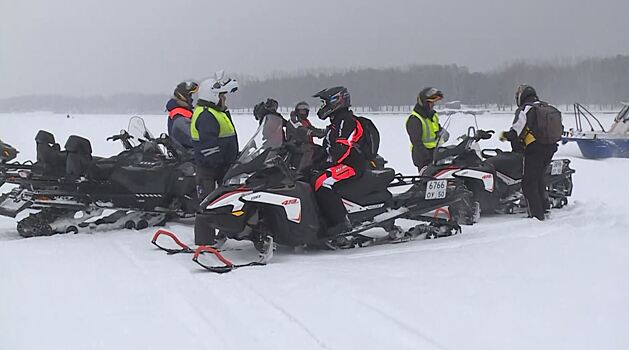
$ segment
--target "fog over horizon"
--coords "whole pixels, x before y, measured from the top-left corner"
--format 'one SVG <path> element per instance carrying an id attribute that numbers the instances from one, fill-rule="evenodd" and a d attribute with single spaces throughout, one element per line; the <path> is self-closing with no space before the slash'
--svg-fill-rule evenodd
<path id="1" fill-rule="evenodd" d="M 74 96 L 107 95 L 119 93 L 170 93 L 179 80 L 201 79 L 222 68 L 228 73 L 263 78 L 278 72 L 289 73 L 374 67 L 396 67 L 420 64 L 455 64 L 468 67 L 472 71 L 492 71 L 515 61 L 542 62 L 571 62 L 583 58 L 629 54 L 628 22 L 629 2 L 624 0 L 603 0 L 596 2 L 576 3 L 565 0 L 547 1 L 495 1 L 491 0 L 436 2 L 431 1 L 321 0 L 312 2 L 271 0 L 257 2 L 169 1 L 153 0 L 122 1 L 68 0 L 57 2 L 38 0 L 3 0 L 0 5 L 0 98 L 28 95 L 61 95 Z"/>

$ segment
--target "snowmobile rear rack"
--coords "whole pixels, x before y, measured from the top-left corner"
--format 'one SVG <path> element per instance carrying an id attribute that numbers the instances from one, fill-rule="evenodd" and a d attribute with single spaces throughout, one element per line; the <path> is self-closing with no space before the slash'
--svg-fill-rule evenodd
<path id="1" fill-rule="evenodd" d="M 404 175 L 400 173 L 396 173 L 394 178 L 392 182 L 387 187 L 395 187 L 411 185 L 420 183 L 424 181 L 434 180 L 434 178 L 429 176 L 419 175 Z"/>

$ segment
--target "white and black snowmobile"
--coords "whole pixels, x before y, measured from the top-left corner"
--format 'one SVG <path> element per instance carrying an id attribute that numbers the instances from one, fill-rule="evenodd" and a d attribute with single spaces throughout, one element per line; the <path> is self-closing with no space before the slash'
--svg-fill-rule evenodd
<path id="1" fill-rule="evenodd" d="M 237 267 L 262 264 L 266 263 L 272 255 L 274 243 L 292 247 L 337 247 L 330 242 L 344 241 L 343 248 L 409 240 L 420 237 L 433 238 L 451 235 L 460 232 L 459 220 L 470 222 L 474 215 L 472 195 L 459 180 L 436 180 L 416 176 L 412 177 L 396 176 L 394 169 L 369 170 L 352 184 L 345 187 L 341 192 L 352 226 L 350 231 L 330 236 L 320 212 L 310 183 L 288 166 L 290 154 L 282 144 L 273 144 L 271 140 L 281 140 L 281 137 L 268 135 L 263 122 L 258 130 L 244 148 L 237 161 L 226 173 L 223 184 L 200 203 L 200 210 L 195 219 L 195 236 L 213 234 L 216 229 L 221 237 L 251 241 L 261 254 L 259 261 L 242 265 L 234 264 L 222 258 L 217 250 L 211 247 L 199 246 L 193 259 L 212 272 L 225 272 Z M 205 251 L 217 254 L 225 266 L 209 266 L 198 261 L 198 256 Z M 406 231 L 395 225 L 396 219 L 411 219 L 425 222 Z M 384 228 L 387 236 L 375 237 L 365 232 L 373 228 Z M 193 252 L 186 245 L 180 245 L 185 252 Z M 397 193 L 392 193 L 392 187 L 399 187 Z M 155 244 L 160 232 L 152 239 Z"/>
<path id="2" fill-rule="evenodd" d="M 473 126 L 468 129 L 467 135 L 459 136 L 459 144 L 443 147 L 436 147 L 433 163 L 423 168 L 419 174 L 437 179 L 461 179 L 474 194 L 474 199 L 479 205 L 482 213 L 504 213 L 525 212 L 526 204 L 521 189 L 521 185 L 523 174 L 523 154 L 519 152 L 509 152 L 498 149 L 480 149 L 479 141 L 490 139 L 495 131 L 476 130 Z M 550 207 L 561 208 L 567 204 L 573 188 L 572 176 L 575 172 L 570 166 L 570 159 L 554 159 L 546 171 L 545 179 Z"/>
<path id="3" fill-rule="evenodd" d="M 139 229 L 162 224 L 174 217 L 192 216 L 198 208 L 192 156 L 172 143 L 166 135 L 156 138 L 151 135 L 141 118 L 133 117 L 130 121 L 128 131 L 122 130 L 120 134 L 112 136 L 108 140 L 121 142 L 125 149 L 118 155 L 108 158 L 92 157 L 90 140 L 74 135 L 69 137 L 62 152 L 51 133 L 42 130 L 36 135 L 37 151 L 37 161 L 23 163 L 3 161 L 0 165 L 1 180 L 18 185 L 11 191 L 0 196 L 0 215 L 15 217 L 27 208 L 37 210 L 18 222 L 17 229 L 21 236 L 28 237 L 93 230 L 107 230 L 121 228 L 132 228 Z"/>

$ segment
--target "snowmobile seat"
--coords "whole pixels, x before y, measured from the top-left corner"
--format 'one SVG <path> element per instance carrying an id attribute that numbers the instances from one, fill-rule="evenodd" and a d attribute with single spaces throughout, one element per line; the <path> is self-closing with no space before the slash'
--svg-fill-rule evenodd
<path id="1" fill-rule="evenodd" d="M 523 154 L 516 152 L 500 152 L 495 156 L 491 157 L 486 160 L 485 163 L 491 164 L 495 169 L 497 171 L 508 176 L 513 179 L 517 180 L 523 178 Z"/>
<path id="2" fill-rule="evenodd" d="M 387 189 L 388 186 L 395 177 L 395 173 L 394 169 L 388 168 L 383 169 L 373 170 L 366 170 L 360 178 L 349 181 L 346 185 L 342 186 L 338 189 L 339 194 L 345 198 L 361 205 L 366 205 L 384 202 L 392 197 L 391 193 Z"/>
<path id="3" fill-rule="evenodd" d="M 53 134 L 44 130 L 39 130 L 35 138 L 36 143 L 37 161 L 37 165 L 42 171 L 44 175 L 55 176 L 61 176 L 65 174 L 66 153 L 60 150 L 59 144 L 55 142 L 55 138 Z"/>
<path id="4" fill-rule="evenodd" d="M 92 150 L 90 141 L 82 137 L 74 135 L 71 135 L 68 139 L 65 145 L 65 149 L 67 153 L 66 168 L 66 175 L 68 178 L 75 179 L 86 174 L 87 169 L 92 161 L 92 155 L 91 157 Z"/>
<path id="5" fill-rule="evenodd" d="M 116 159 L 103 158 L 93 157 L 93 161 L 89 166 L 87 170 L 87 178 L 91 180 L 108 180 L 118 164 Z"/>

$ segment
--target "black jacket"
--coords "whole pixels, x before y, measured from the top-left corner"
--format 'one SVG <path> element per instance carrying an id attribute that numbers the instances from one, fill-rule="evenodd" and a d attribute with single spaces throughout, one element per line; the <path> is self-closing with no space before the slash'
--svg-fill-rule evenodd
<path id="1" fill-rule="evenodd" d="M 208 109 L 204 109 L 196 120 L 196 127 L 199 133 L 199 141 L 193 141 L 196 164 L 206 168 L 215 168 L 220 169 L 228 166 L 236 160 L 239 149 L 237 135 L 227 137 L 219 138 L 220 126 L 218 122 L 212 113 Z M 230 113 L 225 109 L 207 101 L 199 100 L 196 106 L 208 107 L 225 112 L 230 120 L 232 120 Z"/>
<path id="2" fill-rule="evenodd" d="M 344 164 L 353 168 L 357 173 L 364 171 L 367 165 L 367 161 L 360 151 L 360 145 L 364 142 L 362 126 L 358 122 L 352 111 L 348 109 L 343 109 L 333 113 L 330 117 L 331 123 L 327 130 L 326 138 L 324 138 L 323 145 L 327 155 L 327 162 L 332 165 L 337 164 Z"/>

